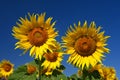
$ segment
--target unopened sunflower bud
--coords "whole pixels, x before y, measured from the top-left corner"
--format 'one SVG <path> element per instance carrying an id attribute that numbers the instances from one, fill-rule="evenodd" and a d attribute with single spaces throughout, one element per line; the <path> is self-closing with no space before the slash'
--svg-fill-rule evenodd
<path id="1" fill-rule="evenodd" d="M 27 70 L 28 74 L 32 74 L 36 71 L 36 67 L 32 65 L 28 64 L 27 66 Z"/>

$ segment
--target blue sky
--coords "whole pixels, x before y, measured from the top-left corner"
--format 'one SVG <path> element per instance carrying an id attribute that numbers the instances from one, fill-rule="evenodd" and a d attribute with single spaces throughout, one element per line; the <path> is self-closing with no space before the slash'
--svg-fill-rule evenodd
<path id="1" fill-rule="evenodd" d="M 119 48 L 120 42 L 119 44 L 120 39 L 119 35 L 120 33 L 119 28 L 120 30 L 120 1 L 118 0 L 94 0 L 33 0 L 10 0 L 12 1 L 6 0 L 1 0 L 0 3 L 0 46 L 0 60 L 6 59 L 11 61 L 14 65 L 15 63 L 15 67 L 19 66 L 33 60 L 34 59 L 29 56 L 29 53 L 28 53 L 23 56 L 18 56 L 23 52 L 20 49 L 14 50 L 14 44 L 15 44 L 17 40 L 15 40 L 11 34 L 12 34 L 12 27 L 17 24 L 16 23 L 20 17 L 25 17 L 25 14 L 26 16 L 28 12 L 32 14 L 32 13 L 36 13 L 40 14 L 41 13 L 46 12 L 46 18 L 51 17 L 53 17 L 53 21 L 57 21 L 56 25 L 55 26 L 58 31 L 59 29 L 59 35 L 57 38 L 57 39 L 60 43 L 61 39 L 62 38 L 60 37 L 65 35 L 65 31 L 68 29 L 69 25 L 73 25 L 75 23 L 77 24 L 80 20 L 82 25 L 85 20 L 88 22 L 89 25 L 91 21 L 95 21 L 96 25 L 98 26 L 102 26 L 105 31 L 105 35 L 109 35 L 112 36 L 108 39 L 107 44 L 108 42 L 108 47 L 111 50 L 109 54 L 107 54 L 105 59 L 103 62 L 106 66 L 110 66 L 115 68 L 117 72 L 117 75 L 120 79 L 120 66 L 119 59 L 120 53 Z M 78 70 L 77 69 L 72 67 L 72 65 L 71 65 L 66 62 L 68 57 L 69 56 L 64 56 L 63 64 L 66 68 L 67 69 L 63 72 L 68 76 L 76 72 Z"/>

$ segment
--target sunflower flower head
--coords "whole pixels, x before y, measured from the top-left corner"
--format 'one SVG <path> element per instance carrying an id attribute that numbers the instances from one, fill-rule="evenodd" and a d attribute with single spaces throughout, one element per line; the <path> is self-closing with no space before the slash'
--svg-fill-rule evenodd
<path id="1" fill-rule="evenodd" d="M 103 79 L 108 80 L 117 80 L 116 73 L 115 69 L 111 67 L 103 67 L 100 69 L 98 69 L 98 71 L 102 77 Z"/>
<path id="2" fill-rule="evenodd" d="M 0 76 L 5 77 L 11 76 L 9 75 L 12 74 L 14 69 L 13 70 L 14 65 L 8 61 L 7 60 L 3 60 L 0 64 Z"/>
<path id="3" fill-rule="evenodd" d="M 81 26 L 79 21 L 78 25 L 74 24 L 74 27 L 70 26 L 70 27 L 67 32 L 65 37 L 64 35 L 62 38 L 63 42 L 64 45 L 63 45 L 66 49 L 66 53 L 71 55 L 69 56 L 68 61 L 68 62 L 73 64 L 74 66 L 82 68 L 82 70 L 85 68 L 89 68 L 91 66 L 93 67 L 94 66 L 98 63 L 101 63 L 102 61 L 102 57 L 104 57 L 104 54 L 102 53 L 108 53 L 109 51 L 109 49 L 105 47 L 107 45 L 106 42 L 109 37 L 110 36 L 104 36 L 104 31 L 102 32 L 100 32 L 101 28 L 99 25 L 98 29 L 95 24 L 95 22 L 90 22 L 92 23 L 88 26 L 87 22 L 85 21 L 83 25 Z"/>
<path id="4" fill-rule="evenodd" d="M 45 60 L 42 64 L 42 65 L 44 68 L 45 69 L 51 70 L 51 71 L 54 70 L 55 70 L 55 69 L 60 67 L 61 63 L 63 56 L 62 58 L 63 54 L 63 53 L 56 49 L 60 48 L 60 45 L 58 43 L 54 45 L 57 45 L 55 46 L 57 47 L 53 48 L 53 52 L 52 53 L 50 52 L 45 53 L 44 56 Z M 48 72 L 50 73 L 50 71 L 47 71 Z"/>
<path id="5" fill-rule="evenodd" d="M 51 52 L 52 52 L 51 48 L 49 47 L 54 46 L 56 45 L 52 44 L 56 41 L 55 38 L 58 34 L 57 30 L 56 32 L 54 27 L 55 23 L 56 22 L 51 23 L 52 19 L 52 17 L 49 17 L 46 21 L 45 18 L 45 13 L 41 14 L 34 14 L 30 15 L 28 12 L 28 17 L 22 18 L 19 19 L 19 22 L 17 22 L 17 25 L 13 27 L 13 36 L 19 41 L 14 45 L 16 46 L 15 49 L 18 48 L 23 49 L 25 54 L 30 48 L 30 56 L 35 56 L 35 58 L 39 58 L 41 60 L 43 54 L 47 52 L 47 50 Z"/>
<path id="6" fill-rule="evenodd" d="M 102 79 L 107 80 L 118 80 L 116 76 L 116 72 L 114 68 L 112 67 L 107 67 L 101 64 L 98 64 L 94 66 L 91 70 L 92 71 L 97 70 L 99 73 Z"/>

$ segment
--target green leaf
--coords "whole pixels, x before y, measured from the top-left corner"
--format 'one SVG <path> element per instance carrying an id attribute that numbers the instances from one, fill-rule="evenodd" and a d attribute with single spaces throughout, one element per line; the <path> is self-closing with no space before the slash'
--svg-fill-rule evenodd
<path id="1" fill-rule="evenodd" d="M 63 74 L 59 75 L 57 75 L 57 79 L 55 80 L 62 80 L 60 79 L 64 80 L 68 80 L 67 77 Z"/>
<path id="2" fill-rule="evenodd" d="M 91 80 L 89 76 L 88 76 L 84 79 L 87 80 Z"/>
<path id="3" fill-rule="evenodd" d="M 16 69 L 12 75 L 8 77 L 8 80 L 35 80 L 36 78 L 36 73 L 37 75 L 36 71 L 34 74 L 28 74 L 27 71 L 27 66 L 25 65 L 21 65 L 23 66 L 20 66 Z"/>
<path id="4" fill-rule="evenodd" d="M 54 70 L 52 74 L 54 76 L 56 76 L 62 74 L 60 71 L 56 70 Z"/>
<path id="5" fill-rule="evenodd" d="M 56 80 L 55 76 L 51 75 L 51 76 L 42 75 L 40 79 L 41 80 Z"/>
<path id="6" fill-rule="evenodd" d="M 19 80 L 36 80 L 36 74 L 35 73 L 33 74 L 29 75 L 25 75 Z"/>
<path id="7" fill-rule="evenodd" d="M 95 79 L 100 79 L 101 77 L 98 71 L 96 69 L 95 72 L 94 70 L 92 74 Z"/>
<path id="8" fill-rule="evenodd" d="M 53 76 L 51 76 L 51 80 L 57 80 L 57 77 Z M 58 78 L 58 80 L 59 80 L 59 79 Z"/>
<path id="9" fill-rule="evenodd" d="M 25 72 L 17 73 L 16 72 L 7 78 L 9 79 L 7 80 L 20 80 L 20 78 L 24 76 Z"/>
<path id="10" fill-rule="evenodd" d="M 26 66 L 24 65 L 23 65 L 19 67 L 15 70 L 15 73 L 24 72 L 28 71 L 27 70 Z"/>
<path id="11" fill-rule="evenodd" d="M 69 77 L 69 78 L 73 80 L 78 80 L 78 78 L 76 74 L 74 74 Z"/>
<path id="12" fill-rule="evenodd" d="M 66 75 L 62 74 L 58 75 L 55 76 L 53 75 L 48 76 L 44 75 L 42 75 L 40 80 L 68 80 Z"/>
<path id="13" fill-rule="evenodd" d="M 13 74 L 8 77 L 8 80 L 19 80 L 22 76 L 26 74 L 26 66 L 23 65 L 19 67 L 13 72 Z"/>
<path id="14" fill-rule="evenodd" d="M 64 70 L 65 70 L 65 67 L 63 65 L 59 65 L 61 66 L 57 69 Z"/>

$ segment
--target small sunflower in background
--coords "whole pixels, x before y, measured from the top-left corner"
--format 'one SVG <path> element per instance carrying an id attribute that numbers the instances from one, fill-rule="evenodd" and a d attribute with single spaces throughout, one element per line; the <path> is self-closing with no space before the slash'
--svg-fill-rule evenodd
<path id="1" fill-rule="evenodd" d="M 55 23 L 56 22 L 51 23 L 52 19 L 52 17 L 49 17 L 46 21 L 45 18 L 45 13 L 41 14 L 34 14 L 30 15 L 28 12 L 28 16 L 30 17 L 20 18 L 18 23 L 17 21 L 17 25 L 13 27 L 13 36 L 18 40 L 20 40 L 15 44 L 17 49 L 18 48 L 25 50 L 24 51 L 25 54 L 30 48 L 30 56 L 35 56 L 35 58 L 39 58 L 41 60 L 43 54 L 47 52 L 49 50 L 51 53 L 52 51 L 50 47 L 52 46 L 56 46 L 54 44 L 55 40 L 56 42 L 55 38 L 58 34 L 57 30 L 56 32 L 54 27 Z"/>
<path id="2" fill-rule="evenodd" d="M 102 80 L 118 80 L 118 78 L 117 78 L 115 69 L 112 67 L 107 67 L 101 64 L 98 64 L 96 65 L 89 71 L 92 72 L 96 70 L 98 71 L 100 75 Z"/>
<path id="3" fill-rule="evenodd" d="M 109 51 L 109 49 L 104 46 L 108 45 L 106 43 L 107 39 L 111 36 L 104 36 L 104 31 L 102 32 L 100 32 L 101 28 L 100 26 L 97 28 L 94 22 L 90 22 L 92 23 L 88 26 L 86 20 L 83 25 L 83 26 L 80 25 L 80 21 L 77 26 L 75 23 L 73 28 L 71 25 L 67 32 L 65 37 L 64 35 L 62 38 L 63 42 L 63 45 L 66 49 L 66 53 L 71 55 L 69 56 L 68 61 L 70 63 L 71 63 L 77 67 L 81 68 L 83 70 L 85 68 L 89 68 L 91 66 L 93 67 L 94 66 L 98 63 L 102 63 L 102 59 L 104 56 L 103 52 L 104 53 L 108 53 Z"/>
<path id="4" fill-rule="evenodd" d="M 103 66 L 100 70 L 99 68 L 98 71 L 103 79 L 108 80 L 118 80 L 118 78 L 116 76 L 116 72 L 114 68 L 112 67 L 107 67 Z"/>
<path id="5" fill-rule="evenodd" d="M 44 54 L 45 61 L 42 63 L 43 69 L 45 69 L 50 70 L 46 72 L 48 73 L 48 72 L 52 74 L 52 71 L 60 67 L 61 66 L 61 62 L 63 59 L 63 54 L 60 50 L 60 44 L 59 43 L 55 43 L 56 47 L 53 48 L 53 52 L 48 52 Z"/>
<path id="6" fill-rule="evenodd" d="M 2 77 L 6 77 L 10 76 L 13 72 L 14 68 L 14 65 L 10 62 L 6 60 L 2 60 L 4 61 L 1 61 L 0 66 L 0 76 Z"/>

